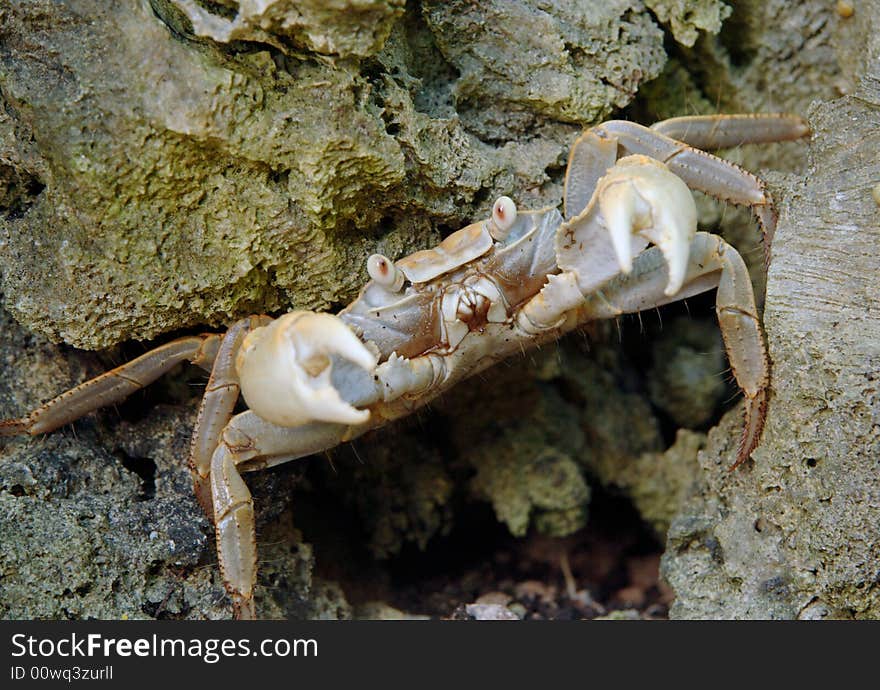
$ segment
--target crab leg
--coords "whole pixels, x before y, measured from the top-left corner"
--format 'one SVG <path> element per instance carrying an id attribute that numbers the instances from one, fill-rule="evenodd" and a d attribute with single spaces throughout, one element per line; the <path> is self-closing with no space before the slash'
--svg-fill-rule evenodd
<path id="1" fill-rule="evenodd" d="M 627 121 L 609 121 L 593 129 L 599 134 L 616 139 L 625 153 L 645 155 L 663 162 L 691 188 L 701 191 L 721 200 L 751 207 L 761 227 L 765 252 L 765 262 L 769 264 L 770 256 L 770 247 L 776 226 L 776 216 L 770 195 L 764 183 L 760 178 L 732 163 L 673 139 L 653 129 Z"/>
<path id="2" fill-rule="evenodd" d="M 223 430 L 211 460 L 209 476 L 219 563 L 223 580 L 233 602 L 235 617 L 241 619 L 255 619 L 253 596 L 257 569 L 257 553 L 253 501 L 249 490 L 241 476 L 242 472 L 261 469 L 329 449 L 364 432 L 373 426 L 369 423 L 355 427 L 340 423 L 316 421 L 300 427 L 290 428 L 276 426 L 248 411 L 233 417 Z"/>
<path id="3" fill-rule="evenodd" d="M 800 116 L 784 113 L 760 113 L 758 114 L 722 114 L 699 116 L 689 116 L 672 118 L 655 123 L 650 129 L 661 134 L 700 149 L 709 150 L 738 147 L 742 145 L 777 142 L 795 140 L 811 134 L 810 127 Z"/>
<path id="4" fill-rule="evenodd" d="M 256 616 L 253 595 L 257 569 L 256 535 L 252 497 L 236 466 L 237 457 L 225 439 L 218 446 L 214 454 L 210 469 L 210 481 L 219 565 L 224 584 L 233 602 L 233 611 L 235 619 L 255 620 Z"/>
<path id="5" fill-rule="evenodd" d="M 189 466 L 197 500 L 209 518 L 213 516 L 209 478 L 211 459 L 223 429 L 232 417 L 233 411 L 240 394 L 240 387 L 235 367 L 235 357 L 246 335 L 254 329 L 270 322 L 270 317 L 254 316 L 237 321 L 222 338 L 214 359 L 210 377 L 203 396 L 194 428 L 190 447 Z"/>
<path id="6" fill-rule="evenodd" d="M 566 220 L 579 215 L 587 208 L 600 179 L 617 162 L 617 139 L 600 135 L 593 129 L 584 131 L 575 141 L 569 155 L 564 191 L 564 216 Z"/>
<path id="7" fill-rule="evenodd" d="M 696 167 L 696 174 L 683 177 L 692 187 L 729 201 L 752 206 L 763 203 L 763 187 L 756 177 L 723 160 L 712 157 L 705 158 L 691 148 L 712 150 L 750 144 L 794 140 L 810 134 L 809 125 L 801 118 L 792 114 L 771 113 L 674 117 L 657 123 L 648 128 L 627 121 L 613 121 L 585 131 L 574 143 L 569 156 L 564 195 L 564 213 L 566 220 L 575 217 L 585 209 L 599 180 L 618 158 L 631 153 L 644 154 L 665 162 L 678 155 L 686 154 L 690 161 L 680 161 L 672 166 L 674 172 L 679 173 L 677 166 Z M 768 222 L 767 214 L 755 209 L 762 223 Z M 772 236 L 772 218 L 768 228 Z"/>
<path id="8" fill-rule="evenodd" d="M 652 247 L 636 257 L 631 275 L 620 277 L 611 282 L 600 292 L 590 297 L 579 311 L 579 320 L 613 318 L 621 314 L 638 312 L 691 296 L 717 287 L 716 310 L 729 361 L 735 378 L 746 399 L 746 422 L 734 467 L 745 461 L 758 444 L 766 415 L 769 363 L 748 271 L 740 255 L 719 236 L 701 232 L 691 242 L 688 264 L 682 289 L 672 297 L 664 292 L 667 276 L 666 262 L 660 251 Z"/>
<path id="9" fill-rule="evenodd" d="M 49 401 L 22 418 L 0 421 L 0 437 L 22 434 L 36 435 L 52 431 L 102 407 L 117 403 L 151 383 L 181 362 L 188 361 L 204 368 L 210 368 L 216 354 L 221 337 L 212 333 L 203 335 L 183 337 L 154 349 L 135 359 L 95 378 L 85 382 Z"/>

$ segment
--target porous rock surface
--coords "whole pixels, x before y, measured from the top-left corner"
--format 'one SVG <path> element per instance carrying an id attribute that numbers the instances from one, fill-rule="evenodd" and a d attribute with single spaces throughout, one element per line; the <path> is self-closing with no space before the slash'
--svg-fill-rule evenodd
<path id="1" fill-rule="evenodd" d="M 875 285 L 880 266 L 875 249 L 878 209 L 870 191 L 880 177 L 876 153 L 880 128 L 880 43 L 877 39 L 880 3 L 862 3 L 857 11 L 867 39 L 853 92 L 831 101 L 815 103 L 808 115 L 814 130 L 804 174 L 788 177 L 767 287 L 765 319 L 773 368 L 773 392 L 765 437 L 746 471 L 727 472 L 737 418 L 731 416 L 709 435 L 707 448 L 698 455 L 701 468 L 693 493 L 672 523 L 662 571 L 678 594 L 671 615 L 704 618 L 877 618 L 880 614 L 880 455 L 880 296 Z"/>
<path id="2" fill-rule="evenodd" d="M 768 283 L 765 319 L 774 372 L 768 431 L 752 462 L 730 474 L 742 418 L 738 406 L 706 435 L 705 420 L 717 418 L 716 361 L 699 354 L 710 345 L 711 313 L 697 314 L 695 330 L 647 331 L 628 349 L 613 324 L 540 352 L 461 385 L 421 418 L 363 440 L 350 467 L 304 478 L 305 462 L 247 476 L 257 506 L 261 567 L 256 605 L 263 617 L 351 617 L 354 612 L 339 587 L 315 575 L 313 552 L 290 517 L 291 492 L 330 492 L 361 517 L 361 537 L 374 555 L 387 556 L 448 533 L 463 502 L 486 501 L 512 533 L 566 534 L 588 522 L 591 484 L 625 494 L 668 545 L 662 570 L 677 595 L 670 614 L 680 617 L 874 617 L 878 616 L 878 335 L 871 188 L 879 176 L 870 143 L 877 125 L 876 46 L 865 49 L 863 30 L 880 15 L 876 2 L 859 5 L 856 22 L 841 19 L 826 2 L 742 2 L 732 8 L 714 0 L 449 2 L 339 1 L 327 3 L 266 2 L 266 16 L 247 15 L 249 3 L 128 0 L 123 3 L 29 1 L 0 9 L 0 290 L 5 307 L 0 325 L 0 417 L 13 416 L 119 361 L 126 351 L 92 355 L 54 342 L 94 349 L 190 326 L 221 325 L 246 312 L 333 307 L 353 297 L 362 282 L 364 258 L 375 251 L 399 257 L 486 213 L 497 194 L 509 193 L 525 208 L 559 203 L 568 146 L 580 127 L 614 115 L 624 106 L 642 122 L 694 112 L 790 110 L 811 116 L 813 144 L 745 148 L 730 155 L 751 169 L 763 169 L 783 209 Z M 202 377 L 107 411 L 54 435 L 0 443 L 0 615 L 7 617 L 222 617 L 231 612 L 218 575 L 210 527 L 191 495 L 185 457 Z M 720 225 L 761 273 L 748 213 L 711 209 L 702 202 L 706 226 Z M 675 365 L 708 394 L 687 399 Z M 423 433 L 433 423 L 443 428 L 442 443 Z M 192 9 L 210 23 L 216 34 L 199 30 Z M 238 20 L 241 34 L 217 35 Z"/>
<path id="3" fill-rule="evenodd" d="M 129 338 L 142 339 L 192 324 L 223 324 L 244 313 L 298 308 L 325 309 L 353 298 L 364 279 L 364 260 L 376 248 L 394 258 L 437 241 L 437 226 L 456 227 L 487 208 L 501 192 L 513 192 L 525 204 L 559 203 L 559 176 L 575 124 L 593 122 L 630 101 L 641 83 L 659 73 L 665 61 L 661 32 L 636 0 L 607 3 L 534 2 L 413 4 L 403 17 L 398 2 L 341 3 L 384 12 L 381 32 L 360 48 L 341 37 L 364 37 L 351 24 L 377 31 L 371 13 L 300 11 L 300 19 L 322 23 L 327 40 L 277 33 L 277 22 L 265 23 L 281 50 L 250 36 L 227 44 L 196 36 L 179 7 L 196 3 L 28 0 L 5 8 L 1 16 L 0 75 L 5 107 L 0 115 L 0 148 L 7 212 L 0 226 L 0 286 L 7 308 L 29 329 L 82 348 L 101 348 Z M 338 45 L 334 55 L 301 52 L 317 43 Z M 511 22 L 496 21 L 499 11 L 510 15 Z"/>

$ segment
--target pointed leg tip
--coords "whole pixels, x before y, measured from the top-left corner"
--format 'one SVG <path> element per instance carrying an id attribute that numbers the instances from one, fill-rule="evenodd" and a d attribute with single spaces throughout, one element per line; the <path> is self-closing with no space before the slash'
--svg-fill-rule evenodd
<path id="1" fill-rule="evenodd" d="M 759 446 L 763 432 L 767 409 L 767 389 L 759 391 L 752 399 L 746 399 L 745 418 L 745 425 L 742 433 L 735 463 L 728 470 L 733 471 L 750 458 L 753 451 Z"/>
<path id="2" fill-rule="evenodd" d="M 808 121 L 802 118 L 798 117 L 799 121 L 795 129 L 795 133 L 797 138 L 808 138 L 812 136 L 813 132 L 811 126 Z"/>
<path id="3" fill-rule="evenodd" d="M 257 620 L 254 602 L 252 596 L 248 597 L 237 593 L 232 593 L 233 603 L 233 615 L 235 620 Z"/>
<path id="4" fill-rule="evenodd" d="M 26 418 L 20 419 L 0 420 L 0 437 L 9 437 L 28 434 L 29 433 L 30 421 Z"/>

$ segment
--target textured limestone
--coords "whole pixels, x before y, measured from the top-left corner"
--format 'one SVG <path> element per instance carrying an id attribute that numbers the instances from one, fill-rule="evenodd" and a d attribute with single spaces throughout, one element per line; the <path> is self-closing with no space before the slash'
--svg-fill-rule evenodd
<path id="1" fill-rule="evenodd" d="M 724 353 L 723 342 L 716 324 L 708 320 L 698 320 L 687 317 L 680 317 L 664 325 L 663 331 L 655 337 L 652 350 L 652 366 L 649 373 L 648 388 L 652 403 L 669 415 L 678 427 L 699 428 L 711 420 L 727 389 L 722 374 L 728 367 Z"/>
<path id="2" fill-rule="evenodd" d="M 455 414 L 452 436 L 456 454 L 474 468 L 470 488 L 475 495 L 491 502 L 499 521 L 505 523 L 512 534 L 523 536 L 532 522 L 550 534 L 567 534 L 585 525 L 590 493 L 576 461 L 584 447 L 584 435 L 578 423 L 578 411 L 565 402 L 553 386 L 535 381 L 535 365 L 520 359 L 512 361 L 508 367 L 498 366 L 488 372 L 493 387 L 462 384 L 442 406 Z M 546 354 L 535 359 L 539 371 L 546 368 Z"/>
<path id="3" fill-rule="evenodd" d="M 731 14 L 732 8 L 719 0 L 703 0 L 699 2 L 694 2 L 687 0 L 646 0 L 646 4 L 656 15 L 661 22 L 668 23 L 674 38 L 684 46 L 693 46 L 702 30 L 711 34 L 717 34 L 721 28 L 723 20 Z"/>
<path id="4" fill-rule="evenodd" d="M 636 461 L 642 454 L 661 452 L 663 445 L 659 423 L 651 408 L 647 395 L 641 389 L 639 375 L 628 361 L 614 332 L 612 326 L 604 330 L 590 348 L 588 356 L 572 356 L 564 359 L 560 371 L 566 387 L 577 401 L 581 425 L 587 429 L 587 438 L 580 461 L 604 483 L 613 483 L 613 479 L 628 463 Z"/>
<path id="5" fill-rule="evenodd" d="M 476 494 L 491 501 L 497 516 L 515 536 L 523 536 L 532 522 L 543 533 L 554 535 L 566 535 L 584 526 L 590 493 L 576 461 L 567 453 L 560 450 L 550 442 L 546 434 L 553 434 L 551 426 L 527 415 L 509 431 L 502 434 L 500 438 L 480 439 L 476 448 L 466 455 L 477 471 L 470 486 Z M 552 408 L 558 416 L 554 421 L 561 427 L 573 424 L 572 412 L 562 405 Z"/>
<path id="6" fill-rule="evenodd" d="M 598 328 L 587 357 L 578 338 L 562 342 L 550 349 L 527 355 L 527 359 L 492 368 L 485 378 L 492 387 L 479 380 L 462 383 L 437 406 L 455 415 L 451 420 L 456 456 L 466 460 L 475 472 L 470 485 L 477 497 L 490 499 L 498 517 L 515 534 L 524 534 L 530 524 L 543 533 L 562 536 L 586 524 L 590 490 L 583 477 L 593 475 L 604 484 L 614 485 L 619 471 L 637 460 L 644 453 L 661 452 L 662 444 L 658 424 L 644 392 L 626 389 L 638 374 L 620 349 L 612 328 Z"/>
<path id="7" fill-rule="evenodd" d="M 0 467 L 0 614 L 5 618 L 48 618 L 186 616 L 195 609 L 200 617 L 222 617 L 225 608 L 223 587 L 212 570 L 197 567 L 207 544 L 207 525 L 189 495 L 187 473 L 178 457 L 186 453 L 188 429 L 178 425 L 174 410 L 159 406 L 139 428 L 120 427 L 118 437 L 87 422 L 78 426 L 76 436 L 67 430 L 42 438 L 3 445 Z M 5 374 L 0 385 L 0 414 L 8 414 L 100 366 L 91 355 L 77 355 L 27 334 L 1 313 L 0 348 Z"/>
<path id="8" fill-rule="evenodd" d="M 880 304 L 875 280 L 880 270 L 873 233 L 878 212 L 870 192 L 880 175 L 876 151 L 880 112 L 877 26 L 880 4 L 871 1 L 858 8 L 868 44 L 863 49 L 866 69 L 852 95 L 817 104 L 808 112 L 814 131 L 806 173 L 788 178 L 768 284 L 765 320 L 774 372 L 770 412 L 763 442 L 744 471 L 729 473 L 726 467 L 733 455 L 738 417 L 732 413 L 709 436 L 707 448 L 698 454 L 702 479 L 682 513 L 673 520 L 662 570 L 678 595 L 671 614 L 679 617 L 796 618 L 877 618 L 880 614 L 880 480 L 876 471 L 880 450 L 880 397 L 876 375 L 880 367 Z"/>
<path id="9" fill-rule="evenodd" d="M 333 59 L 313 53 L 287 55 L 261 43 L 194 40 L 180 14 L 168 2 L 75 0 L 65 4 L 31 0 L 7 7 L 1 16 L 0 79 L 5 107 L 0 118 L 0 168 L 5 212 L 0 223 L 0 285 L 7 308 L 30 329 L 80 347 L 95 348 L 197 324 L 219 325 L 248 312 L 303 308 L 325 309 L 351 299 L 364 279 L 364 258 L 377 248 L 394 257 L 437 242 L 439 230 L 463 225 L 505 191 L 526 204 L 558 203 L 560 174 L 575 127 L 551 120 L 586 123 L 630 101 L 641 81 L 659 72 L 664 60 L 660 31 L 636 3 L 555 4 L 540 12 L 527 3 L 516 6 L 547 18 L 538 28 L 513 22 L 508 30 L 517 42 L 529 39 L 571 49 L 543 68 L 527 94 L 521 80 L 534 71 L 531 52 L 506 50 L 492 59 L 520 81 L 501 90 L 517 92 L 502 100 L 489 79 L 492 118 L 511 122 L 525 115 L 532 127 L 499 146 L 482 141 L 457 107 L 476 94 L 475 73 L 459 74 L 453 42 L 479 48 L 486 57 L 505 46 L 488 41 L 485 30 L 498 6 L 480 6 L 468 27 L 459 24 L 460 5 L 412 7 L 399 18 L 399 2 L 348 2 L 383 14 L 380 31 L 369 11 L 309 14 L 322 3 L 302 5 L 302 17 L 325 27 L 325 39 L 306 40 L 326 47 L 345 34 L 350 57 Z M 579 16 L 598 16 L 602 21 L 586 24 Z"/>
<path id="10" fill-rule="evenodd" d="M 376 558 L 386 558 L 398 553 L 405 544 L 412 543 L 424 551 L 431 538 L 448 534 L 454 518 L 453 497 L 455 482 L 437 448 L 414 425 L 402 424 L 386 435 L 381 433 L 372 439 L 357 442 L 348 450 L 341 448 L 323 480 L 330 492 L 338 492 L 346 503 L 361 519 L 367 548 Z"/>
<path id="11" fill-rule="evenodd" d="M 561 0 L 540 3 L 533 0 L 492 0 L 478 4 L 460 0 L 437 2 L 424 2 L 425 18 L 437 38 L 438 48 L 460 74 L 453 93 L 463 108 L 462 117 L 485 138 L 508 138 L 505 132 L 520 133 L 540 122 L 543 116 L 567 122 L 584 123 L 600 121 L 614 109 L 630 103 L 640 83 L 658 75 L 666 59 L 662 47 L 662 33 L 637 2 L 623 0 L 601 3 Z"/>
<path id="12" fill-rule="evenodd" d="M 665 392 L 694 372 L 632 362 L 627 352 L 644 349 L 665 362 L 664 342 L 689 344 L 691 333 L 622 341 L 612 323 L 582 347 L 582 335 L 463 384 L 410 425 L 379 432 L 358 446 L 364 467 L 345 473 L 341 493 L 361 520 L 359 537 L 379 556 L 448 532 L 462 502 L 487 501 L 513 532 L 569 533 L 588 519 L 589 479 L 626 493 L 660 535 L 671 525 L 663 570 L 678 597 L 671 613 L 680 617 L 878 617 L 878 533 L 878 365 L 872 187 L 880 177 L 873 154 L 877 124 L 876 47 L 863 49 L 865 30 L 880 14 L 876 1 L 858 6 L 858 23 L 840 19 L 824 1 L 737 3 L 718 36 L 711 35 L 725 7 L 712 1 L 646 3 L 673 36 L 668 63 L 655 21 L 638 2 L 504 2 L 524 22 L 496 22 L 501 3 L 410 3 L 399 17 L 394 3 L 366 2 L 385 18 L 365 32 L 321 22 L 318 33 L 271 24 L 271 35 L 225 44 L 198 38 L 170 2 L 54 3 L 32 0 L 0 11 L 0 288 L 10 313 L 34 331 L 81 346 L 98 347 L 194 324 L 221 324 L 247 311 L 330 307 L 349 299 L 362 281 L 363 257 L 375 250 L 397 257 L 486 212 L 495 195 L 511 192 L 524 207 L 558 203 L 567 147 L 579 124 L 607 116 L 639 94 L 627 115 L 646 121 L 691 112 L 786 109 L 810 114 L 817 131 L 812 148 L 793 144 L 727 152 L 751 169 L 774 168 L 794 174 L 765 176 L 784 207 L 769 282 L 766 321 L 775 375 L 767 434 L 751 466 L 729 473 L 742 420 L 738 406 L 707 436 L 663 430 L 651 402 L 684 427 L 699 428 L 712 403 L 681 405 L 648 393 L 654 381 Z M 184 461 L 199 388 L 171 384 L 116 414 L 111 410 L 47 438 L 0 443 L 0 615 L 7 617 L 228 617 L 209 527 L 192 499 Z M 297 465 L 248 476 L 257 507 L 261 563 L 258 608 L 263 616 L 348 618 L 355 614 L 338 587 L 313 575 L 312 547 L 297 533 L 289 511 L 291 490 L 306 491 Z M 98 357 L 57 346 L 20 328 L 4 312 L 0 324 L 0 416 L 16 415 L 74 383 L 117 363 L 123 352 Z M 708 211 L 702 221 L 741 236 L 747 258 L 756 239 L 747 213 Z M 700 381 L 710 388 L 712 367 L 703 362 Z"/>
<path id="13" fill-rule="evenodd" d="M 285 50 L 288 42 L 295 47 L 325 55 L 366 57 L 373 54 L 381 48 L 388 36 L 394 21 L 403 12 L 404 0 L 270 0 L 237 2 L 233 0 L 222 2 L 231 13 L 212 12 L 193 0 L 165 0 L 171 2 L 185 14 L 196 34 L 224 43 L 238 40 L 264 42 Z M 232 17 L 223 15 L 235 13 Z"/>
<path id="14" fill-rule="evenodd" d="M 610 467 L 610 472 L 603 477 L 603 481 L 629 496 L 642 518 L 652 526 L 659 539 L 665 540 L 672 521 L 681 511 L 692 490 L 694 483 L 699 481 L 700 468 L 697 462 L 697 454 L 706 444 L 706 435 L 683 428 L 678 430 L 674 444 L 662 452 L 646 452 L 633 459 L 624 458 L 624 461 Z"/>

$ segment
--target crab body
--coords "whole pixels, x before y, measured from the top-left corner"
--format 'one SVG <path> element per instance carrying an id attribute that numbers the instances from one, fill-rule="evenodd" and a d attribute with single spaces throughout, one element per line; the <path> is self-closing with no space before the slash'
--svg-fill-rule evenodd
<path id="1" fill-rule="evenodd" d="M 649 128 L 623 121 L 607 122 L 584 132 L 573 145 L 566 174 L 564 208 L 518 212 L 512 200 L 503 196 L 494 203 L 491 217 L 454 232 L 435 247 L 397 260 L 374 254 L 367 262 L 368 281 L 356 299 L 337 315 L 298 311 L 276 318 L 253 316 L 237 322 L 224 335 L 210 334 L 180 338 L 60 396 L 22 418 L 0 422 L 0 436 L 46 433 L 100 406 L 114 404 L 186 359 L 211 371 L 193 435 L 189 463 L 198 500 L 215 525 L 220 566 L 238 618 L 255 617 L 253 594 L 257 564 L 253 503 L 241 474 L 326 450 L 413 411 L 463 379 L 507 357 L 552 340 L 591 321 L 647 309 L 716 288 L 716 310 L 732 369 L 746 399 L 746 420 L 736 464 L 746 459 L 759 442 L 766 410 L 769 366 L 749 275 L 738 253 L 718 236 L 697 231 L 693 188 L 752 209 L 763 231 L 767 258 L 776 219 L 771 200 L 760 178 L 699 149 L 800 138 L 810 132 L 803 120 L 791 115 L 680 117 Z M 241 394 L 250 409 L 235 416 L 232 411 Z"/>

